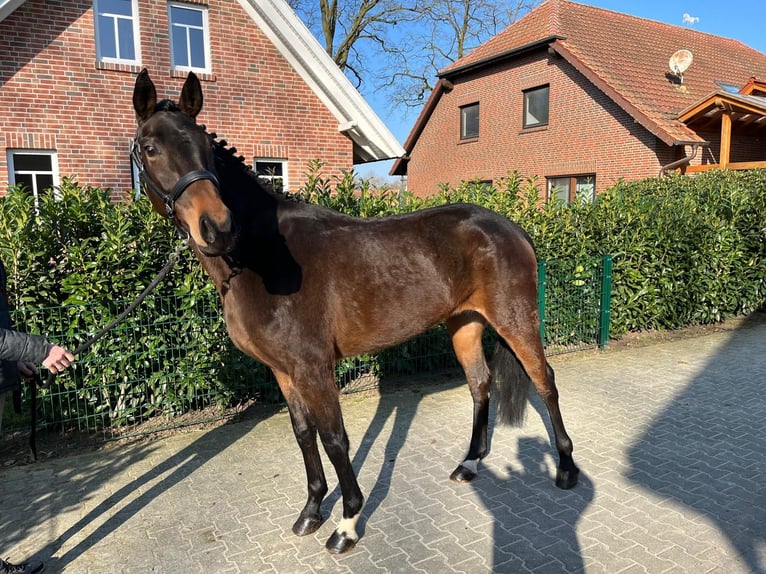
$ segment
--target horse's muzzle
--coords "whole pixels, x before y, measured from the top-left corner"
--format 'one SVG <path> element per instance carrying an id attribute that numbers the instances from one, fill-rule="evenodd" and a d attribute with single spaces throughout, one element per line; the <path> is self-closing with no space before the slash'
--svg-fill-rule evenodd
<path id="1" fill-rule="evenodd" d="M 204 244 L 199 246 L 200 250 L 204 254 L 208 256 L 220 256 L 229 254 L 235 247 L 237 235 L 237 230 L 230 212 L 228 212 L 226 218 L 221 221 L 216 221 L 206 215 L 202 215 L 199 220 L 199 231 Z"/>

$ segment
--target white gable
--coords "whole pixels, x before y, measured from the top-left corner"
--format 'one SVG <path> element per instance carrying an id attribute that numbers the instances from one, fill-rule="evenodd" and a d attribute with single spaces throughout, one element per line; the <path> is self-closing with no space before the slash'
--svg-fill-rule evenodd
<path id="1" fill-rule="evenodd" d="M 404 149 L 319 43 L 301 20 L 284 0 L 237 0 L 285 58 L 337 119 L 339 131 L 344 133 L 355 143 L 354 156 L 363 162 L 375 161 L 401 157 L 406 153 Z"/>
<path id="2" fill-rule="evenodd" d="M 406 151 L 320 45 L 308 29 L 284 0 L 237 0 L 247 13 L 317 96 L 337 119 L 339 131 L 347 135 L 354 144 L 354 157 L 356 162 L 369 162 L 401 157 Z M 0 0 L 0 23 L 22 4 L 26 0 Z"/>

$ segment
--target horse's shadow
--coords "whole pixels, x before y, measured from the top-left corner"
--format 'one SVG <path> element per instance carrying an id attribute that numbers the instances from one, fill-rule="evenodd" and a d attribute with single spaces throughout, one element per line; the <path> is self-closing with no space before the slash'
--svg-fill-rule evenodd
<path id="1" fill-rule="evenodd" d="M 555 487 L 552 457 L 553 432 L 546 409 L 536 395 L 530 402 L 541 418 L 548 434 L 548 441 L 535 437 L 524 437 L 524 429 L 513 431 L 505 427 L 503 433 L 514 432 L 519 433 L 517 455 L 522 467 L 506 465 L 503 471 L 497 471 L 499 454 L 490 448 L 489 459 L 493 459 L 493 467 L 480 463 L 478 476 L 470 483 L 456 488 L 472 489 L 480 503 L 493 519 L 493 572 L 515 572 L 522 563 L 527 569 L 557 562 L 566 566 L 560 571 L 583 572 L 584 566 L 576 531 L 577 523 L 594 496 L 594 485 L 583 471 L 579 483 L 573 490 L 563 491 Z M 399 387 L 388 387 L 385 382 L 380 385 L 380 399 L 375 413 L 354 455 L 352 463 L 358 474 L 371 454 L 372 445 L 391 428 L 384 450 L 382 465 L 370 491 L 358 525 L 360 535 L 364 536 L 367 524 L 389 494 L 397 466 L 397 457 L 403 449 L 421 400 L 430 394 L 466 384 L 456 377 L 449 385 L 421 385 L 410 393 Z M 337 486 L 325 499 L 322 508 L 323 515 L 328 516 L 341 496 Z M 495 422 L 491 417 L 487 435 L 491 445 Z M 449 484 L 449 465 L 454 461 L 447 461 L 443 480 Z M 470 395 L 466 387 L 466 400 L 470 405 Z M 469 434 L 465 435 L 465 445 L 467 449 Z"/>
<path id="2" fill-rule="evenodd" d="M 62 534 L 35 553 L 36 558 L 44 561 L 51 571 L 58 572 L 65 571 L 67 566 L 114 533 L 119 527 L 135 516 L 169 489 L 185 480 L 215 457 L 253 430 L 260 422 L 273 416 L 281 407 L 256 405 L 243 412 L 237 424 L 229 425 L 226 432 L 212 432 L 204 434 L 171 456 L 163 459 L 150 470 L 131 480 L 90 510 Z M 142 461 L 152 454 L 153 446 L 149 444 L 129 449 L 127 455 L 115 451 L 113 461 L 107 464 L 103 462 L 104 455 L 99 455 L 92 469 L 78 468 L 77 492 L 61 493 L 54 505 L 59 512 L 79 505 L 85 493 L 94 492 L 104 487 L 117 474 L 122 473 L 134 463 Z M 50 512 L 50 500 L 40 509 L 41 515 Z M 61 553 L 62 549 L 78 538 L 83 539 Z M 94 524 L 100 525 L 86 536 L 82 535 Z M 123 505 L 118 512 L 114 513 L 114 507 Z"/>
<path id="3" fill-rule="evenodd" d="M 417 385 L 408 390 L 399 382 L 391 384 L 382 381 L 379 385 L 380 397 L 376 411 L 353 457 L 352 464 L 358 477 L 371 453 L 372 446 L 376 443 L 393 416 L 391 432 L 387 440 L 379 473 L 372 489 L 366 496 L 366 501 L 357 528 L 359 535 L 364 536 L 368 519 L 372 516 L 389 493 L 397 462 L 397 457 L 405 442 L 421 399 L 427 394 L 446 389 L 445 385 Z M 324 500 L 321 509 L 323 516 L 329 516 L 341 496 L 340 489 L 337 485 Z M 462 384 L 456 379 L 450 379 L 450 387 Z M 466 390 L 466 401 L 470 399 Z"/>
<path id="4" fill-rule="evenodd" d="M 554 569 L 561 572 L 582 573 L 585 569 L 576 529 L 580 518 L 594 497 L 594 485 L 585 472 L 581 471 L 578 484 L 574 489 L 566 491 L 554 487 L 555 462 L 552 458 L 555 451 L 554 435 L 546 408 L 538 396 L 530 396 L 531 405 L 540 417 L 548 434 L 547 442 L 538 436 L 525 436 L 523 429 L 519 433 L 517 452 L 518 463 L 514 465 L 507 464 L 502 472 L 484 465 L 476 479 L 469 484 L 493 519 L 493 545 L 492 572 L 547 571 Z"/>

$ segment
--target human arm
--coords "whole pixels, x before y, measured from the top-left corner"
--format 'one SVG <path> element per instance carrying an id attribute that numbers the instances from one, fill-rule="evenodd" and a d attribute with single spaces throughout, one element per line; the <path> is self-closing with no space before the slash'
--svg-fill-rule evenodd
<path id="1" fill-rule="evenodd" d="M 69 351 L 59 346 L 49 343 L 44 337 L 37 335 L 31 335 L 8 329 L 0 329 L 0 360 L 7 360 L 25 363 L 41 363 L 52 372 L 56 373 L 68 367 L 75 358 Z"/>
<path id="2" fill-rule="evenodd" d="M 42 362 L 45 367 L 54 374 L 62 371 L 66 368 L 70 366 L 75 357 L 67 350 L 57 345 L 52 345 L 47 355 Z M 23 378 L 28 379 L 38 374 L 39 372 L 34 362 L 20 361 L 16 364 L 20 374 Z"/>

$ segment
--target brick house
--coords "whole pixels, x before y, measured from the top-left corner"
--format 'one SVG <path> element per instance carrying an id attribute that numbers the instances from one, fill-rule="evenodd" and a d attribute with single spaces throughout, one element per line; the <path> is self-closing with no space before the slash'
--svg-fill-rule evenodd
<path id="1" fill-rule="evenodd" d="M 494 182 L 515 170 L 525 176 L 537 176 L 540 187 L 568 202 L 578 195 L 592 197 L 620 180 L 650 177 L 675 169 L 690 172 L 717 167 L 740 169 L 766 166 L 766 101 L 763 83 L 755 78 L 766 78 L 766 55 L 733 40 L 563 0 L 549 0 L 438 74 L 438 81 L 404 145 L 407 155 L 395 161 L 390 174 L 407 176 L 409 190 L 422 195 L 436 192 L 440 183 L 456 184 L 468 180 Z"/>
<path id="2" fill-rule="evenodd" d="M 198 120 L 230 142 L 251 163 L 292 190 L 299 186 L 310 160 L 318 159 L 325 163 L 324 174 L 330 176 L 359 163 L 402 156 L 402 147 L 283 0 L 97 0 L 93 2 L 28 0 L 0 0 L 0 147 L 0 193 L 11 183 L 23 183 L 35 193 L 58 183 L 63 176 L 73 176 L 79 183 L 113 189 L 116 198 L 131 194 L 133 177 L 128 149 L 136 126 L 131 97 L 136 74 L 147 67 L 158 89 L 158 96 L 177 99 L 189 69 L 202 79 L 205 104 Z"/>

